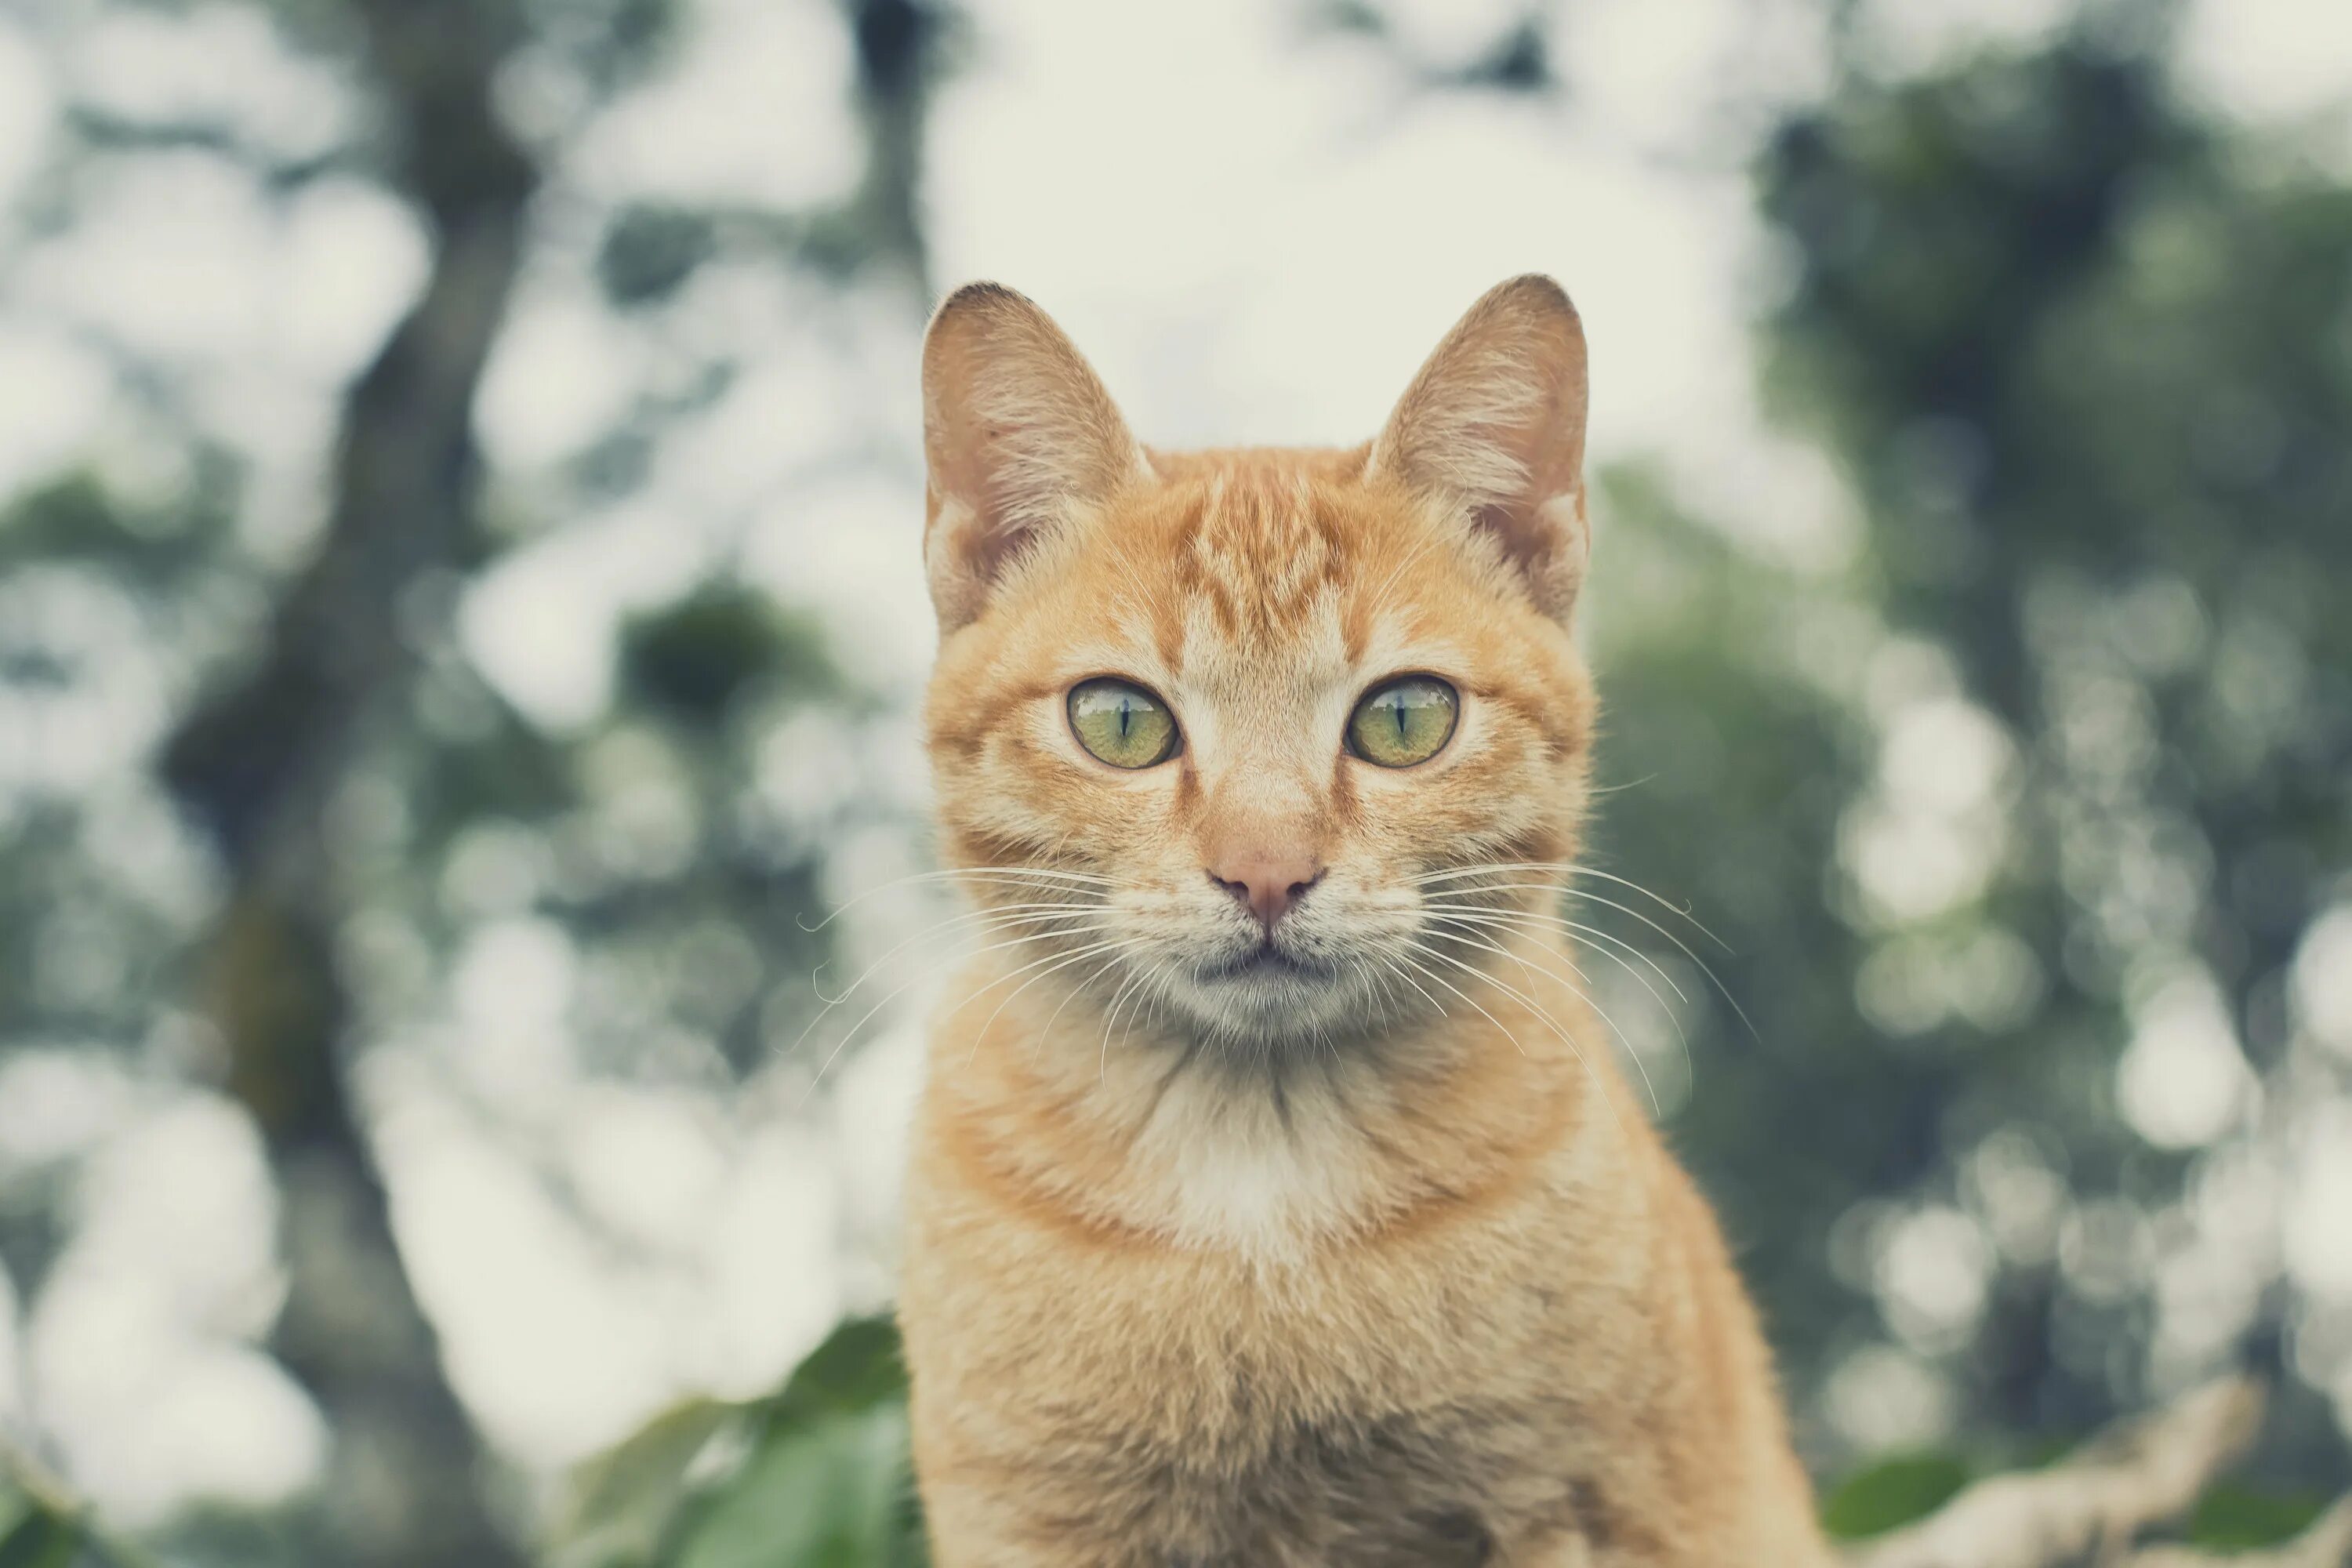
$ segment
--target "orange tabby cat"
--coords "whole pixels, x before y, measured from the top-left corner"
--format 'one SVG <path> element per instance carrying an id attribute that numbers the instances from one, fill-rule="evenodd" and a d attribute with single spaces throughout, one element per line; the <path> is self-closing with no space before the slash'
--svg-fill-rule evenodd
<path id="1" fill-rule="evenodd" d="M 1594 698 L 1566 625 L 1584 576 L 1586 353 L 1578 315 L 1556 283 L 1526 276 L 1486 295 L 1439 346 L 1372 443 L 1343 451 L 1155 452 L 1139 445 L 1091 370 L 1042 310 L 1006 289 L 974 284 L 945 302 L 924 346 L 929 574 L 943 633 L 926 718 L 945 855 L 981 905 L 990 934 L 941 1005 L 911 1168 L 902 1301 L 919 1486 L 942 1568 L 1465 1564 L 1804 1568 L 1827 1563 L 1754 1318 L 1710 1214 L 1614 1071 L 1552 910 L 1584 816 Z"/>

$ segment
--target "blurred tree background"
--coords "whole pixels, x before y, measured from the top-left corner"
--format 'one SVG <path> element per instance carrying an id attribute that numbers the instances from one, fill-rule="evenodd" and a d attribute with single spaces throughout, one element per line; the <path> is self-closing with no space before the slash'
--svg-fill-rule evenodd
<path id="1" fill-rule="evenodd" d="M 991 59 L 992 16 L 914 0 L 762 5 L 644 0 L 26 0 L 0 29 L 0 1562 L 784 1567 L 918 1561 L 887 1323 L 888 1105 L 904 1100 L 906 1009 L 948 907 L 919 885 L 921 772 L 908 712 L 921 662 L 913 345 L 931 295 L 942 95 Z M 1737 1241 L 1780 1342 L 1808 1454 L 1827 1479 L 1898 1453 L 1831 1501 L 1842 1525 L 1882 1524 L 2223 1366 L 2252 1362 L 2283 1387 L 2261 1458 L 2269 1501 L 2217 1503 L 2211 1529 L 2257 1538 L 2342 1477 L 2352 1400 L 2352 193 L 2319 125 L 2246 126 L 2183 87 L 2184 6 L 2063 7 L 2017 36 L 1917 57 L 1859 4 L 1804 4 L 1822 69 L 1777 94 L 1725 92 L 1707 143 L 1745 191 L 1759 404 L 1832 474 L 1833 548 L 1790 551 L 1701 467 L 1621 443 L 1602 475 L 1602 556 L 1586 626 L 1610 707 L 1593 879 L 1568 912 L 1593 928 L 1589 969 Z M 1293 12 L 1287 58 L 1343 65 L 1368 100 L 1512 116 L 1536 154 L 1611 67 L 1553 10 L 1499 6 L 1443 32 L 1408 5 Z M 683 92 L 708 94 L 706 140 L 675 135 Z M 789 82 L 729 68 L 734 58 L 804 62 Z M 1518 256 L 1578 289 L 1580 256 Z"/>

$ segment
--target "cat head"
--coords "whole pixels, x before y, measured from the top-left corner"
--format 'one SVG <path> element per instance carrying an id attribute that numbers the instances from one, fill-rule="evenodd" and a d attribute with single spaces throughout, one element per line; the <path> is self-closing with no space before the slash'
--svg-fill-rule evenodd
<path id="1" fill-rule="evenodd" d="M 1530 275 L 1484 296 L 1435 349 L 1370 444 L 1344 451 L 1151 452 L 1139 443 L 1091 368 L 1041 309 L 1010 289 L 977 283 L 952 294 L 931 322 L 922 358 L 929 485 L 925 557 L 942 639 L 925 714 L 945 857 L 993 913 L 991 939 L 1047 985 L 1149 1012 L 1181 1034 L 1258 1043 L 1358 1037 L 1442 1004 L 1478 952 L 1444 917 L 1466 899 L 1523 902 L 1494 884 L 1552 879 L 1469 869 L 1567 860 L 1584 805 L 1592 697 L 1567 626 L 1586 563 L 1584 339 L 1576 311 L 1557 283 Z"/>

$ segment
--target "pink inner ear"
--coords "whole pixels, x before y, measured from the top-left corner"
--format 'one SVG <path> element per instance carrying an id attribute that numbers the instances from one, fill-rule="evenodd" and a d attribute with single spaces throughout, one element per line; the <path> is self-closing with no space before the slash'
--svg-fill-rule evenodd
<path id="1" fill-rule="evenodd" d="M 1050 498 L 1027 495 L 1018 489 L 1013 474 L 1024 460 L 1020 454 L 1026 444 L 1051 438 L 995 425 L 969 432 L 958 455 L 957 496 L 975 514 L 952 542 L 970 571 L 983 581 L 994 582 L 1032 541 L 1044 520 L 1040 514 L 1052 504 Z"/>
<path id="2" fill-rule="evenodd" d="M 1571 490 L 1528 508 L 1493 504 L 1475 510 L 1475 524 L 1499 542 L 1507 560 L 1520 573 L 1538 607 L 1554 618 L 1565 620 L 1571 611 L 1584 574 L 1590 544 L 1581 494 Z"/>
<path id="3" fill-rule="evenodd" d="M 1477 508 L 1473 514 L 1475 525 L 1499 542 L 1507 556 L 1524 571 L 1531 573 L 1542 568 L 1554 552 L 1553 545 L 1541 530 L 1530 527 L 1519 509 L 1512 505 L 1491 504 Z"/>

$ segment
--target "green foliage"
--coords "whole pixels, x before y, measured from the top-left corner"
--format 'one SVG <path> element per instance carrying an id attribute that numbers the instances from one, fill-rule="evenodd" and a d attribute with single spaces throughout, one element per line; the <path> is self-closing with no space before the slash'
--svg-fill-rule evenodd
<path id="1" fill-rule="evenodd" d="M 607 295 L 615 304 L 629 307 L 657 303 L 672 295 L 716 250 L 712 220 L 705 214 L 667 206 L 634 206 L 617 215 L 608 228 L 596 261 L 597 275 Z"/>
<path id="2" fill-rule="evenodd" d="M 2221 1549 L 2246 1549 L 2271 1546 L 2288 1541 L 2310 1526 L 2327 1504 L 2316 1494 L 2284 1494 L 2261 1490 L 2241 1484 L 2225 1484 L 2215 1488 L 2200 1501 L 2189 1521 L 2189 1534 L 2197 1543 Z"/>
<path id="3" fill-rule="evenodd" d="M 84 1504 L 42 1466 L 14 1452 L 0 1454 L 0 1568 L 155 1568 L 145 1552 L 112 1537 L 91 1520 Z"/>
<path id="4" fill-rule="evenodd" d="M 700 1401 L 677 1407 L 582 1470 L 557 1545 L 558 1568 L 920 1568 L 927 1562 L 908 1451 L 905 1376 L 896 1331 L 887 1318 L 846 1321 L 808 1357 L 775 1398 L 740 1406 Z"/>
<path id="5" fill-rule="evenodd" d="M 1833 1537 L 1845 1541 L 1874 1536 L 1923 1518 L 1954 1496 L 1974 1478 L 1969 1466 L 1957 1456 L 1946 1453 L 1926 1453 L 1892 1458 L 1865 1468 L 1826 1493 L 1820 1507 L 1823 1525 Z"/>
<path id="6" fill-rule="evenodd" d="M 85 1540 L 79 1521 L 41 1507 L 21 1493 L 0 1491 L 0 1568 L 69 1568 Z"/>
<path id="7" fill-rule="evenodd" d="M 1988 1469 L 1954 1452 L 1936 1451 L 1895 1457 L 1870 1465 L 1825 1492 L 1821 1510 L 1824 1528 L 1836 1539 L 1849 1541 L 1874 1537 L 1924 1519 Z M 2284 1544 L 2309 1527 L 2326 1504 L 2316 1495 L 2273 1492 L 2231 1481 L 2215 1486 L 2200 1502 L 2180 1533 L 2196 1545 L 2229 1552 Z"/>
<path id="8" fill-rule="evenodd" d="M 618 1568 L 657 1562 L 678 1510 L 690 1492 L 689 1471 L 716 1441 L 748 1420 L 747 1406 L 703 1398 L 684 1402 L 662 1413 L 625 1440 L 581 1466 L 572 1479 L 569 1498 L 551 1536 L 555 1543 L 555 1568 Z"/>
<path id="9" fill-rule="evenodd" d="M 886 1318 L 846 1321 L 803 1363 L 776 1399 L 740 1405 L 697 1400 L 666 1412 L 628 1441 L 583 1467 L 574 1479 L 573 1503 L 559 1533 L 554 1568 L 921 1568 L 927 1560 L 907 1447 L 906 1382 L 897 1331 Z M 1820 1514 L 1830 1535 L 1844 1542 L 1874 1537 L 1921 1520 L 1995 1468 L 1954 1451 L 1936 1449 L 1880 1459 L 1824 1489 Z M 2217 1549 L 2244 1549 L 2283 1543 L 2308 1526 L 2324 1506 L 2320 1499 L 2223 1482 L 2204 1497 L 2183 1531 L 2191 1542 Z M 726 1454 L 724 1467 L 708 1464 L 715 1451 Z"/>
<path id="10" fill-rule="evenodd" d="M 1750 556 L 1683 510 L 1653 473 L 1621 469 L 1601 477 L 1605 546 L 1590 611 L 1592 651 L 1604 703 L 1596 819 L 1585 859 L 1600 872 L 1635 879 L 1664 900 L 1599 880 L 1581 882 L 1567 913 L 1598 931 L 1583 960 L 1612 1018 L 1689 1059 L 1687 1100 L 1668 1108 L 1668 1130 L 1717 1205 L 1791 1363 L 1811 1366 L 1856 1316 L 1851 1296 L 1825 1276 L 1820 1239 L 1854 1198 L 1858 1171 L 1900 1180 L 1933 1159 L 1917 1131 L 1939 1075 L 1886 1050 L 1857 1012 L 1851 978 L 1864 949 L 1832 899 L 1822 869 L 1834 861 L 1842 813 L 1868 780 L 1871 736 L 1824 672 L 1866 655 L 1874 628 L 1836 583 L 1809 580 Z"/>
<path id="11" fill-rule="evenodd" d="M 2036 971 L 2015 1006 L 1977 1020 L 1942 1003 L 1809 1040 L 1824 1059 L 1874 1050 L 1848 1102 L 1898 1137 L 1855 1140 L 1827 1162 L 1853 1197 L 1954 1196 L 1953 1169 L 1993 1132 L 2050 1152 L 2072 1211 L 2107 1202 L 2189 1232 L 2189 1162 L 2118 1115 L 2116 1062 L 2152 991 L 2183 976 L 2212 987 L 2255 1072 L 2281 1071 L 2295 1043 L 2278 998 L 2352 841 L 2352 626 L 2322 607 L 2352 598 L 2352 379 L 2343 344 L 2352 315 L 2352 194 L 2222 135 L 2179 98 L 2158 39 L 2084 30 L 1907 80 L 1855 79 L 1775 135 L 1759 166 L 1761 209 L 1786 244 L 1790 286 L 1768 320 L 1774 405 L 1818 433 L 1856 489 L 1865 524 L 1860 587 L 1895 632 L 1916 640 L 2005 733 L 2004 850 L 1975 898 L 1915 921 L 1843 905 L 1859 943 L 1852 984 L 1912 967 L 1916 991 L 1958 983 L 1969 948 L 2000 940 Z M 2155 1307 L 2142 1289 L 2079 1290 L 2063 1263 L 2001 1258 L 1969 1342 L 1943 1348 L 1978 1420 L 2000 1430 L 2093 1426 L 2138 1397 Z M 1778 962 L 1822 969 L 1820 953 L 1765 933 Z M 1827 1284 L 1819 1247 L 1799 1271 Z"/>
<path id="12" fill-rule="evenodd" d="M 766 688 L 801 698 L 831 691 L 838 683 L 820 633 L 805 620 L 786 614 L 762 593 L 736 584 L 714 582 L 663 610 L 634 619 L 624 630 L 621 657 L 624 677 L 633 691 L 653 707 L 697 726 L 715 725 L 744 693 Z"/>
<path id="13" fill-rule="evenodd" d="M 0 514 L 0 573 L 21 563 L 62 561 L 97 567 L 140 589 L 156 593 L 180 588 L 186 574 L 208 564 L 208 558 L 222 549 L 230 529 L 236 495 L 231 472 L 215 453 L 197 452 L 188 481 L 165 500 L 134 501 L 114 492 L 93 472 L 70 471 L 9 499 Z"/>
<path id="14" fill-rule="evenodd" d="M 1586 956 L 1602 1000 L 1646 1042 L 1688 1031 L 1689 1073 L 1658 1058 L 1669 1131 L 1720 1209 L 1772 1325 L 1809 1437 L 1824 1437 L 1820 1391 L 1853 1346 L 1888 1344 L 1945 1379 L 1986 1453 L 1919 1455 L 1868 1468 L 1826 1494 L 1832 1529 L 1868 1534 L 1917 1516 L 1984 1463 L 2137 1402 L 2159 1308 L 2147 1286 L 2196 1216 L 2182 1194 L 2198 1155 L 2154 1148 L 2118 1116 L 2113 1088 L 2138 986 L 2191 962 L 2211 974 L 2275 1110 L 2317 1078 L 2289 1071 L 2292 954 L 2352 860 L 2352 191 L 2195 114 L 2158 50 L 2064 29 L 2042 43 L 1893 81 L 1849 68 L 1825 101 L 1793 111 L 1758 163 L 1758 198 L 1788 266 L 1767 324 L 1770 405 L 1819 438 L 1862 511 L 1852 566 L 1804 574 L 1743 543 L 1742 517 L 1702 518 L 1639 466 L 1602 475 L 1601 554 L 1585 616 L 1608 705 L 1591 860 L 1675 906 L 1594 879 L 1569 914 L 1605 934 Z M 556 475 L 489 475 L 514 527 L 448 543 L 401 611 L 423 673 L 386 686 L 318 786 L 353 974 L 354 1047 L 433 1015 L 469 940 L 516 915 L 558 929 L 580 983 L 571 1023 L 593 1073 L 704 1084 L 755 1074 L 804 1017 L 827 826 L 779 784 L 770 727 L 807 703 L 856 705 L 814 624 L 760 591 L 717 579 L 625 626 L 610 709 L 544 730 L 468 668 L 445 622 L 497 548 L 646 483 L 668 437 L 774 346 L 724 343 L 660 374 Z M 260 507 L 271 488 L 181 402 L 184 373 L 121 344 L 115 436 L 0 502 L 0 585 L 48 610 L 0 617 L 0 699 L 70 741 L 106 709 L 174 704 L 250 655 L 303 552 Z M 562 1534 L 562 1568 L 771 1568 L 918 1563 L 902 1379 L 887 1323 L 845 1324 L 772 1398 L 681 1405 L 583 1471 Z M 0 797 L 0 1049 L 109 1050 L 137 1072 L 205 1077 L 186 972 L 207 920 L 202 874 L 136 759 L 101 779 Z M 667 316 L 705 268 L 758 262 L 819 287 L 922 266 L 912 201 L 924 89 L 953 40 L 952 18 L 928 4 L 850 5 L 860 117 L 884 151 L 854 198 L 802 210 L 708 208 L 654 191 L 579 218 L 606 302 L 683 353 Z M 1879 665 L 1928 664 L 2001 732 L 2007 839 L 1985 887 L 1916 919 L 1871 910 L 1845 860 L 1879 781 L 1890 711 Z M 672 0 L 523 0 L 532 62 L 514 81 L 560 159 L 566 117 L 615 100 L 677 36 Z M 322 174 L 379 184 L 396 136 L 370 110 L 352 143 L 273 152 L 205 126 L 142 125 L 74 102 L 45 223 L 76 223 L 75 158 L 247 160 L 273 201 Z M 2056 1229 L 2097 1202 L 2145 1224 L 2143 1252 L 2085 1290 L 2055 1245 L 2035 1257 L 1990 1236 L 1971 1163 L 1996 1136 L 2049 1152 Z M 1990 1278 L 1974 1323 L 1905 1326 L 1874 1296 L 1872 1219 L 1929 1202 L 1983 1232 Z M 0 1255 L 28 1303 L 68 1229 L 79 1183 L 66 1162 L 16 1180 L 0 1212 Z M 128 1562 L 76 1508 L 0 1485 L 0 1568 Z M 1423 87 L 1540 94 L 1559 86 L 1540 25 L 1513 21 L 1483 55 L 1412 70 Z M 217 1515 L 171 1526 L 175 1562 L 305 1561 L 274 1519 Z M 2274 1541 L 2310 1516 L 2307 1499 L 2222 1489 L 2200 1508 L 2194 1532 L 2220 1545 Z M 334 0 L 270 0 L 269 15 L 381 98 L 352 7 Z M 2277 1447 L 2331 1481 L 2341 1457 L 2318 1400 L 2303 1400 Z M 2029 955 L 2014 1007 L 1986 1009 L 1978 958 L 2002 948 Z M 1412 47 L 1372 3 L 1323 8 L 1360 42 Z M 2293 1335 L 2291 1285 L 2262 1292 L 2254 1343 Z M 1906 964 L 1913 1014 L 1864 1005 Z M 357 573 L 322 607 L 345 613 L 384 584 Z"/>

